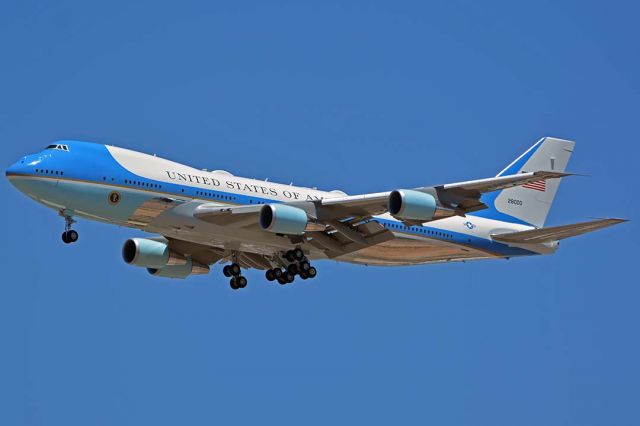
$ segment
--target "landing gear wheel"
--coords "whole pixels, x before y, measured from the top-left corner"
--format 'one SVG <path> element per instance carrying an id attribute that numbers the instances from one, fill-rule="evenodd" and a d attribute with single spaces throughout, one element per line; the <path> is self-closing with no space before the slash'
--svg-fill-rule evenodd
<path id="1" fill-rule="evenodd" d="M 224 276 L 229 277 L 231 277 L 232 276 L 229 265 L 225 265 L 223 268 L 223 272 Z"/>
<path id="2" fill-rule="evenodd" d="M 287 272 L 287 273 L 284 274 L 283 277 L 286 281 L 287 284 L 292 283 L 293 283 L 295 279 L 295 275 L 293 275 Z"/>
<path id="3" fill-rule="evenodd" d="M 230 287 L 235 290 L 239 289 L 241 287 L 238 284 L 237 279 L 236 277 L 232 277 L 230 281 Z"/>
<path id="4" fill-rule="evenodd" d="M 311 266 L 307 272 L 308 277 L 311 278 L 315 278 L 317 275 L 317 271 L 315 267 Z"/>
<path id="5" fill-rule="evenodd" d="M 287 270 L 288 274 L 294 276 L 299 272 L 298 265 L 294 263 L 295 264 L 290 264 L 287 268 Z"/>
<path id="6" fill-rule="evenodd" d="M 302 260 L 298 265 L 298 270 L 301 272 L 308 272 L 311 267 L 310 263 L 306 260 Z"/>
<path id="7" fill-rule="evenodd" d="M 283 273 L 282 269 L 278 268 L 274 269 L 273 270 L 273 274 L 275 279 L 282 277 Z"/>
<path id="8" fill-rule="evenodd" d="M 298 248 L 297 248 L 292 251 L 292 257 L 297 261 L 301 261 L 304 257 L 304 253 L 302 249 Z"/>
<path id="9" fill-rule="evenodd" d="M 281 275 L 281 276 L 277 278 L 277 280 L 280 285 L 284 285 L 287 284 L 287 280 L 284 277 L 284 275 Z"/>
<path id="10" fill-rule="evenodd" d="M 78 232 L 74 230 L 71 230 L 63 232 L 62 237 L 62 241 L 67 244 L 70 244 L 75 242 L 78 240 L 79 236 Z"/>
<path id="11" fill-rule="evenodd" d="M 307 280 L 309 277 L 308 273 L 303 271 L 302 270 L 299 274 L 300 278 L 304 280 Z"/>
<path id="12" fill-rule="evenodd" d="M 70 230 L 66 232 L 69 243 L 74 243 L 78 240 L 79 236 L 78 232 L 74 230 Z"/>
<path id="13" fill-rule="evenodd" d="M 232 275 L 237 277 L 238 276 L 241 274 L 241 270 L 240 266 L 236 263 L 231 263 L 233 264 L 229 265 L 229 271 L 231 274 Z"/>
<path id="14" fill-rule="evenodd" d="M 242 276 L 239 276 L 235 278 L 236 282 L 236 285 L 240 288 L 245 288 L 247 285 L 247 280 L 246 278 Z"/>
<path id="15" fill-rule="evenodd" d="M 274 276 L 274 272 L 273 269 L 268 269 L 270 270 L 267 270 L 265 275 L 267 280 L 271 282 L 272 281 L 273 281 L 277 278 Z"/>

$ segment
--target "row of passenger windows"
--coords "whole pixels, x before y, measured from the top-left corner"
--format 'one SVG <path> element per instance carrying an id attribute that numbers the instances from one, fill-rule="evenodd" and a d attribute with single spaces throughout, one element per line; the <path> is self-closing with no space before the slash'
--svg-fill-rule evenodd
<path id="1" fill-rule="evenodd" d="M 452 239 L 453 235 L 448 233 L 439 231 L 435 231 L 422 227 L 410 227 L 405 225 L 397 224 L 383 224 L 387 228 L 395 229 L 412 230 L 416 232 L 438 237 L 443 238 L 447 238 Z"/>
<path id="2" fill-rule="evenodd" d="M 203 191 L 196 191 L 196 195 L 210 198 L 214 198 L 228 200 L 234 200 L 237 198 L 236 197 L 218 194 L 216 193 L 207 192 Z"/>
<path id="3" fill-rule="evenodd" d="M 125 183 L 128 184 L 142 187 L 155 188 L 157 189 L 162 188 L 162 185 L 158 184 L 151 183 L 139 181 L 125 180 Z"/>
<path id="4" fill-rule="evenodd" d="M 46 169 L 35 169 L 36 174 L 37 173 L 44 174 L 59 175 L 63 175 L 63 171 L 52 170 Z"/>

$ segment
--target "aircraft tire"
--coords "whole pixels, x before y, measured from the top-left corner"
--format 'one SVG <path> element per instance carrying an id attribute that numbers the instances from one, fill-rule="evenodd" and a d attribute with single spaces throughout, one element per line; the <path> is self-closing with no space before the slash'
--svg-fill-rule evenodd
<path id="1" fill-rule="evenodd" d="M 299 272 L 298 265 L 294 263 L 291 263 L 287 268 L 287 270 L 288 274 L 294 276 Z"/>
<path id="2" fill-rule="evenodd" d="M 298 248 L 295 248 L 292 253 L 292 257 L 297 261 L 301 261 L 304 257 L 304 253 L 302 249 Z"/>
<path id="3" fill-rule="evenodd" d="M 233 264 L 229 265 L 229 271 L 232 275 L 237 277 L 238 276 L 241 274 L 241 270 L 240 266 L 236 263 L 231 263 Z"/>
<path id="4" fill-rule="evenodd" d="M 237 281 L 236 277 L 232 277 L 230 281 L 230 287 L 234 290 L 236 290 L 240 288 Z"/>
<path id="5" fill-rule="evenodd" d="M 246 278 L 242 276 L 238 276 L 237 278 L 236 276 L 236 283 L 239 288 L 244 288 L 247 286 L 248 282 Z"/>
<path id="6" fill-rule="evenodd" d="M 311 266 L 307 272 L 308 277 L 311 278 L 315 278 L 317 275 L 317 270 L 315 267 Z"/>
<path id="7" fill-rule="evenodd" d="M 67 238 L 70 243 L 74 243 L 78 240 L 79 236 L 78 232 L 74 230 L 70 230 L 68 231 L 67 232 Z"/>
<path id="8" fill-rule="evenodd" d="M 231 273 L 229 267 L 229 265 L 225 265 L 223 268 L 223 272 L 224 276 L 229 277 L 231 277 Z"/>

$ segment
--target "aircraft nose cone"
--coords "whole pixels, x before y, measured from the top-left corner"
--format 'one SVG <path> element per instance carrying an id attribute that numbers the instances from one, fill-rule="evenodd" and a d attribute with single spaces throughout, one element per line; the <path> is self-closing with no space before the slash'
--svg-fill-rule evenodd
<path id="1" fill-rule="evenodd" d="M 23 158 L 17 161 L 6 169 L 5 174 L 6 177 L 12 185 L 20 189 L 17 184 L 16 179 L 19 179 L 20 174 L 24 173 L 25 167 L 25 161 L 26 157 Z"/>
<path id="2" fill-rule="evenodd" d="M 9 166 L 6 170 L 4 174 L 8 177 L 19 173 L 24 164 L 24 158 Z"/>

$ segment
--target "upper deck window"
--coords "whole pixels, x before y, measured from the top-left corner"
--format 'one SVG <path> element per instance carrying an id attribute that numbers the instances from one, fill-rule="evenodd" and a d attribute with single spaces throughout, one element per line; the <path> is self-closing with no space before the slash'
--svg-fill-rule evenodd
<path id="1" fill-rule="evenodd" d="M 47 145 L 46 149 L 55 149 L 65 151 L 69 151 L 68 145 L 60 144 L 52 144 L 48 146 Z"/>

